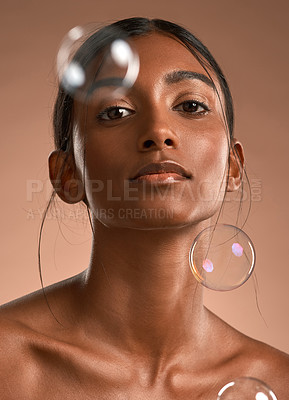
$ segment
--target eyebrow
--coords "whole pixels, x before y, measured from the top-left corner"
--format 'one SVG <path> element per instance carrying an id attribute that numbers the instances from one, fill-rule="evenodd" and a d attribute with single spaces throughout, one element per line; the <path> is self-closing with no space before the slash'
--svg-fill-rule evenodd
<path id="1" fill-rule="evenodd" d="M 204 83 L 211 88 L 216 89 L 216 87 L 212 80 L 207 76 L 203 74 L 191 71 L 185 70 L 177 70 L 167 73 L 164 78 L 164 79 L 167 84 L 172 84 L 180 82 L 184 80 L 200 80 Z M 123 86 L 123 78 L 105 78 L 98 81 L 94 81 L 90 87 L 88 91 L 89 97 L 97 89 L 102 87 L 113 86 Z"/>
<path id="2" fill-rule="evenodd" d="M 191 80 L 195 79 L 200 80 L 210 87 L 211 88 L 215 89 L 215 85 L 211 79 L 205 75 L 200 73 L 184 70 L 176 70 L 165 75 L 165 82 L 168 84 L 172 84 L 177 83 L 184 80 Z"/>

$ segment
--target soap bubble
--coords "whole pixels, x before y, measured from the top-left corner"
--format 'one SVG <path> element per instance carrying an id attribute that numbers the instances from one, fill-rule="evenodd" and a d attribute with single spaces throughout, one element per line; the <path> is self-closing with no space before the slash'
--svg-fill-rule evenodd
<path id="1" fill-rule="evenodd" d="M 196 279 L 207 288 L 220 291 L 226 291 L 234 289 L 245 283 L 251 275 L 253 271 L 255 263 L 255 252 L 252 242 L 245 232 L 235 226 L 223 224 L 217 224 L 216 226 L 212 226 L 205 229 L 196 237 L 190 251 L 190 267 Z"/>
<path id="2" fill-rule="evenodd" d="M 277 400 L 277 398 L 273 391 L 266 384 L 260 380 L 255 378 L 249 377 L 240 377 L 228 383 L 219 391 L 218 395 L 217 400 Z"/>
<path id="3" fill-rule="evenodd" d="M 79 26 L 75 27 L 68 32 L 62 42 L 57 57 L 57 70 L 60 86 L 71 96 L 75 99 L 82 102 L 88 102 L 92 101 L 96 90 L 99 96 L 108 98 L 122 94 L 128 89 L 132 87 L 136 80 L 139 72 L 139 57 L 126 33 L 119 28 L 110 26 L 106 27 L 101 27 L 95 24 L 90 24 L 85 26 Z M 101 94 L 98 93 L 102 90 Z"/>

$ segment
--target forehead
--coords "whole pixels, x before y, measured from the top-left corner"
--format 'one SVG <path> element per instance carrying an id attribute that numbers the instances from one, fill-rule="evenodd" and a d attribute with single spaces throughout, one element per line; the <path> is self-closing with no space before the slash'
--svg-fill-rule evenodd
<path id="1" fill-rule="evenodd" d="M 152 32 L 147 35 L 143 36 L 136 36 L 131 39 L 132 42 L 139 54 L 143 59 L 148 61 L 153 60 L 157 63 L 157 60 L 164 57 L 171 62 L 176 62 L 180 63 L 185 62 L 192 62 L 196 61 L 192 54 L 186 47 L 178 38 L 162 33 Z"/>
<path id="2" fill-rule="evenodd" d="M 204 68 L 185 45 L 177 38 L 160 33 L 153 32 L 146 36 L 136 37 L 132 37 L 132 44 L 139 56 L 140 60 L 140 69 L 139 78 L 143 77 L 147 78 L 157 75 L 164 76 L 167 72 L 180 70 L 196 72 L 208 77 L 208 74 Z M 209 73 L 213 80 L 215 85 L 218 86 L 218 82 L 214 73 L 209 69 Z"/>

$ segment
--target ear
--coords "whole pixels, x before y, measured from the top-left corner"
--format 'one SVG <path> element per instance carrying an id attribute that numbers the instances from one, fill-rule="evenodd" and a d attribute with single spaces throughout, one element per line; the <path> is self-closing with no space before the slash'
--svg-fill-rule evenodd
<path id="1" fill-rule="evenodd" d="M 76 203 L 84 199 L 85 197 L 84 189 L 82 181 L 78 177 L 73 155 L 70 153 L 65 152 L 61 150 L 55 150 L 50 153 L 48 161 L 49 165 L 49 173 L 50 179 L 55 191 L 62 200 L 67 203 L 72 204 Z"/>
<path id="2" fill-rule="evenodd" d="M 230 155 L 229 177 L 228 181 L 227 190 L 228 192 L 232 192 L 238 190 L 241 185 L 243 177 L 243 174 L 245 166 L 244 161 L 244 150 L 242 144 L 237 140 L 234 137 L 231 142 Z"/>

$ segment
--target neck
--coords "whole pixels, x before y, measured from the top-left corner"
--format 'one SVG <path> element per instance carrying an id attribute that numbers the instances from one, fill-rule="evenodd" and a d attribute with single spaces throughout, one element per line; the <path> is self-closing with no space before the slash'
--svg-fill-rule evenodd
<path id="1" fill-rule="evenodd" d="M 90 265 L 86 272 L 79 303 L 81 307 L 80 319 L 91 336 L 97 332 L 103 337 L 127 351 L 139 354 L 154 355 L 168 354 L 179 350 L 180 344 L 191 344 L 195 347 L 201 346 L 200 341 L 204 336 L 204 329 L 206 322 L 206 310 L 203 306 L 201 285 L 197 283 L 189 268 L 189 251 L 194 239 L 201 229 L 199 225 L 179 229 L 157 230 L 113 229 L 97 224 L 95 228 L 96 236 L 93 241 Z"/>

